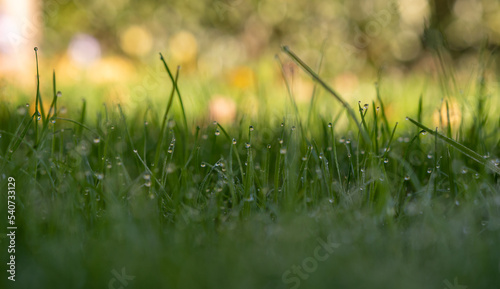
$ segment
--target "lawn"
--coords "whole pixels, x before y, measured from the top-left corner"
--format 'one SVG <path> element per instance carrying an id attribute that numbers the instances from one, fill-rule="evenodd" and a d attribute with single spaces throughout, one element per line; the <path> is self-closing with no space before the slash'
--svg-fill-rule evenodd
<path id="1" fill-rule="evenodd" d="M 281 66 L 284 78 L 282 107 L 276 112 L 248 115 L 240 112 L 232 123 L 195 119 L 183 101 L 182 71 L 168 66 L 163 56 L 159 60 L 167 72 L 164 79 L 170 89 L 157 104 L 125 111 L 121 105 L 88 106 L 85 101 L 71 107 L 68 114 L 60 110 L 67 94 L 58 92 L 57 74 L 40 76 L 52 86 L 51 94 L 41 93 L 39 81 L 30 104 L 1 101 L 0 106 L 0 215 L 4 218 L 0 242 L 2 262 L 7 263 L 15 256 L 15 282 L 9 280 L 11 265 L 3 265 L 1 288 L 371 288 L 498 288 L 500 281 L 500 117 L 491 106 L 498 104 L 498 95 L 480 72 L 470 84 L 472 99 L 453 97 L 442 87 L 442 107 L 436 111 L 429 111 L 426 96 L 412 97 L 406 118 L 389 117 L 385 110 L 397 100 L 386 98 L 380 87 L 394 80 L 381 76 L 367 102 L 348 101 L 288 47 L 284 47 L 278 59 L 294 61 L 298 73 L 315 81 L 313 100 L 309 103 L 297 103 L 285 66 Z M 330 112 L 321 111 L 324 102 L 336 108 Z M 452 84 L 453 75 L 443 74 L 442 79 Z M 7 250 L 13 243 L 15 251 Z"/>

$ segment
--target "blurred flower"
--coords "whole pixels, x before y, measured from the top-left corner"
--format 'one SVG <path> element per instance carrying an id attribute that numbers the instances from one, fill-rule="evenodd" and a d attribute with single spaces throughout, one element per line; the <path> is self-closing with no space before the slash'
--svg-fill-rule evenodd
<path id="1" fill-rule="evenodd" d="M 446 101 L 442 102 L 440 109 L 434 112 L 433 119 L 435 126 L 439 126 L 442 124 L 443 128 L 448 126 L 448 114 L 449 112 L 449 117 L 452 128 L 457 128 L 460 124 L 462 118 L 462 114 L 458 103 L 453 99 L 448 98 L 448 110 L 447 108 Z"/>
<path id="2" fill-rule="evenodd" d="M 191 63 L 196 60 L 197 55 L 198 51 L 198 46 L 197 41 L 193 35 L 189 32 L 185 31 L 181 31 L 170 38 L 169 45 L 170 51 L 172 55 L 178 62 L 186 64 Z"/>
<path id="3" fill-rule="evenodd" d="M 120 37 L 121 43 L 121 48 L 128 54 L 132 56 L 143 56 L 150 52 L 152 47 L 153 43 L 152 37 L 149 31 L 145 28 L 141 26 L 132 25 L 122 32 Z"/>
<path id="4" fill-rule="evenodd" d="M 92 81 L 96 83 L 118 82 L 130 78 L 133 73 L 134 69 L 132 64 L 124 58 L 120 57 L 108 57 L 100 60 L 92 65 L 89 69 L 92 73 L 88 75 Z"/>
<path id="5" fill-rule="evenodd" d="M 234 121 L 236 116 L 236 102 L 231 98 L 219 95 L 215 95 L 209 102 L 209 107 L 210 119 L 216 121 L 220 123 L 230 123 Z"/>
<path id="6" fill-rule="evenodd" d="M 8 37 L 0 37 L 0 53 L 7 54 L 11 52 L 14 48 L 9 38 L 10 34 L 14 33 L 15 34 L 20 34 L 19 28 L 16 24 L 15 20 L 11 17 L 7 15 L 0 13 L 0 35 L 6 36 Z"/>
<path id="7" fill-rule="evenodd" d="M 335 77 L 333 89 L 335 89 L 339 94 L 344 96 L 348 96 L 354 93 L 359 86 L 359 79 L 357 75 L 351 72 L 345 72 Z"/>
<path id="8" fill-rule="evenodd" d="M 242 89 L 246 89 L 252 87 L 254 84 L 254 73 L 252 69 L 248 67 L 242 66 L 244 67 L 238 67 L 230 71 L 229 75 L 230 83 L 237 88 Z"/>
<path id="9" fill-rule="evenodd" d="M 85 34 L 78 34 L 73 37 L 69 45 L 68 50 L 69 54 L 73 60 L 80 66 L 88 66 L 90 65 L 101 57 L 101 48 L 99 43 L 97 39 L 92 36 Z"/>

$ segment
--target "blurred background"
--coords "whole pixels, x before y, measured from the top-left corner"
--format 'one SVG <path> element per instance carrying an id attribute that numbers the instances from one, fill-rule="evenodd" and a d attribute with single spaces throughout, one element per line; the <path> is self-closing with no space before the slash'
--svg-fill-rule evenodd
<path id="1" fill-rule="evenodd" d="M 376 93 L 374 84 L 380 71 L 387 84 L 381 90 L 388 98 L 397 100 L 388 109 L 389 115 L 409 106 L 416 106 L 415 98 L 422 94 L 437 101 L 428 104 L 438 111 L 441 104 L 438 100 L 453 94 L 462 94 L 463 99 L 474 93 L 475 73 L 484 70 L 492 91 L 496 91 L 496 57 L 490 57 L 478 62 L 481 45 L 494 52 L 500 41 L 500 0 L 354 0 L 344 1 L 296 0 L 292 1 L 278 0 L 201 0 L 197 1 L 119 0 L 0 0 L 0 99 L 11 102 L 14 96 L 33 100 L 36 74 L 33 47 L 39 47 L 42 92 L 50 98 L 52 69 L 56 71 L 59 87 L 69 106 L 83 98 L 94 104 L 105 102 L 121 103 L 132 109 L 144 104 L 164 101 L 171 86 L 157 53 L 162 52 L 171 68 L 182 67 L 180 84 L 189 114 L 231 122 L 239 111 L 255 114 L 257 105 L 286 97 L 281 69 L 274 55 L 279 54 L 298 103 L 309 104 L 314 84 L 280 53 L 280 45 L 286 44 L 322 75 L 336 89 L 348 99 L 370 103 Z M 441 57 L 456 77 L 460 89 L 447 91 L 432 84 L 441 72 L 434 49 L 439 46 L 447 48 Z M 318 106 L 326 111 L 330 107 Z"/>

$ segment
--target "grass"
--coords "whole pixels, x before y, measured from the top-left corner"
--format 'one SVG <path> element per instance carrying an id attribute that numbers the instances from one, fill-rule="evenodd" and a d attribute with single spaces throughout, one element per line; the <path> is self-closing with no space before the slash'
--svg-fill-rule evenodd
<path id="1" fill-rule="evenodd" d="M 8 176 L 16 179 L 16 222 L 18 227 L 16 243 L 17 282 L 1 279 L 2 288 L 103 288 L 114 282 L 113 270 L 135 276 L 123 288 L 217 288 L 440 288 L 457 278 L 459 283 L 472 288 L 491 288 L 500 284 L 500 186 L 498 116 L 483 114 L 488 103 L 483 90 L 478 90 L 476 121 L 452 128 L 449 114 L 442 131 L 430 127 L 424 117 L 423 98 L 418 101 L 416 116 L 409 115 L 405 131 L 400 131 L 401 124 L 389 122 L 378 84 L 376 99 L 371 103 L 353 108 L 294 52 L 284 46 L 284 52 L 318 83 L 343 109 L 328 118 L 318 116 L 313 100 L 305 118 L 301 116 L 292 92 L 288 86 L 291 116 L 282 119 L 270 115 L 259 119 L 241 119 L 239 124 L 228 127 L 216 122 L 196 127 L 189 126 L 178 83 L 179 68 L 174 76 L 162 55 L 172 86 L 162 108 L 151 107 L 143 113 L 126 115 L 120 106 L 89 109 L 84 101 L 79 114 L 66 118 L 59 117 L 58 101 L 62 94 L 57 91 L 55 72 L 53 76 L 53 99 L 48 111 L 44 112 L 38 74 L 34 114 L 1 103 L 0 148 L 1 187 L 6 189 Z M 315 254 L 318 244 L 335 241 L 336 247 L 320 261 Z M 171 108 L 174 101 L 180 101 L 181 115 L 173 115 Z M 338 123 L 343 117 L 348 116 L 348 128 L 339 128 Z M 7 251 L 1 249 L 2 260 L 8 260 Z M 4 235 L 0 241 L 4 249 L 8 240 Z M 7 200 L 7 192 L 2 188 L 1 198 Z M 6 206 L 1 206 L 2 217 L 7 215 Z"/>

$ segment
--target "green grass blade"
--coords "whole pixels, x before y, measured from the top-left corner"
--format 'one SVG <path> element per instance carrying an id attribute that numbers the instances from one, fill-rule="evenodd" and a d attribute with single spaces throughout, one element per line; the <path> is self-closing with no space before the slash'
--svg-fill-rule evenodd
<path id="1" fill-rule="evenodd" d="M 293 52 L 289 48 L 288 46 L 282 46 L 282 50 L 287 54 L 306 72 L 328 92 L 338 101 L 341 103 L 348 112 L 352 119 L 355 123 L 360 131 L 365 141 L 369 144 L 371 144 L 371 141 L 367 133 L 363 130 L 359 121 L 356 116 L 355 112 L 347 102 L 334 90 L 323 80 L 304 62 Z"/>
<path id="2" fill-rule="evenodd" d="M 459 151 L 466 156 L 478 163 L 488 168 L 494 172 L 500 175 L 500 168 L 497 167 L 492 163 L 483 158 L 483 157 L 474 151 L 450 138 L 441 134 L 436 131 L 432 130 L 424 125 L 416 121 L 411 118 L 407 117 L 407 119 L 415 125 L 424 130 L 432 135 L 436 136 L 451 146 Z"/>

